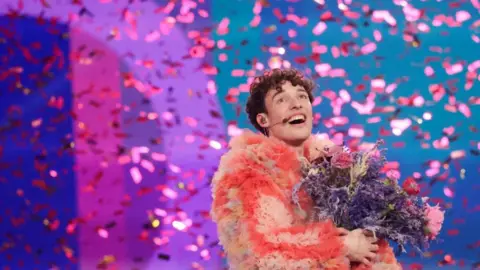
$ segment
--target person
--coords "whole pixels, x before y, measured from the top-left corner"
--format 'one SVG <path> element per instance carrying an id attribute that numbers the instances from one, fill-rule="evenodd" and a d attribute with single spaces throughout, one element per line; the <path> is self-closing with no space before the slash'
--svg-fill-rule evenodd
<path id="1" fill-rule="evenodd" d="M 372 236 L 361 230 L 348 231 L 344 229 L 335 227 L 331 221 L 319 222 L 308 222 L 308 213 L 312 206 L 307 195 L 303 194 L 299 207 L 293 204 L 291 198 L 292 187 L 302 179 L 300 170 L 303 162 L 308 162 L 321 155 L 324 148 L 336 146 L 331 141 L 318 139 L 311 134 L 313 122 L 312 107 L 314 83 L 295 69 L 274 69 L 256 77 L 250 87 L 250 94 L 246 106 L 246 111 L 251 122 L 261 134 L 246 131 L 229 142 L 229 150 L 221 159 L 219 167 L 212 180 L 212 193 L 213 199 L 211 215 L 217 226 L 220 243 L 224 248 L 229 264 L 230 269 L 270 269 L 274 270 L 307 269 L 373 269 L 378 270 L 401 269 L 387 243 L 382 241 L 377 242 Z"/>

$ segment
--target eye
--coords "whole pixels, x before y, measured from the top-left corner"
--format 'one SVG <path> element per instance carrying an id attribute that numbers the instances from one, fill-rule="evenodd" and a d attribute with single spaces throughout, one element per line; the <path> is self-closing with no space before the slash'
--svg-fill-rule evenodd
<path id="1" fill-rule="evenodd" d="M 277 103 L 283 103 L 285 100 L 286 99 L 282 97 L 277 99 Z"/>
<path id="2" fill-rule="evenodd" d="M 300 98 L 305 99 L 307 99 L 309 97 L 305 94 L 300 94 Z"/>

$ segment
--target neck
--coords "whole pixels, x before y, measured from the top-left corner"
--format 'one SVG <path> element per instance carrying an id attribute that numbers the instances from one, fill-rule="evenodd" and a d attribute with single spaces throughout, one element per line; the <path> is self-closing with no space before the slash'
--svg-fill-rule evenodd
<path id="1" fill-rule="evenodd" d="M 292 147 L 296 151 L 300 158 L 304 156 L 304 149 L 305 141 L 300 141 L 302 142 L 284 142 L 288 145 Z"/>
<path id="2" fill-rule="evenodd" d="M 299 157 L 303 157 L 304 155 L 304 146 L 302 143 L 302 145 L 294 147 Z"/>
<path id="3" fill-rule="evenodd" d="M 282 141 L 294 149 L 299 156 L 302 157 L 304 156 L 304 148 L 306 141 L 307 140 L 295 141 L 288 141 L 277 138 L 273 136 L 269 138 L 274 138 L 278 140 Z M 268 135 L 267 137 L 269 137 Z"/>

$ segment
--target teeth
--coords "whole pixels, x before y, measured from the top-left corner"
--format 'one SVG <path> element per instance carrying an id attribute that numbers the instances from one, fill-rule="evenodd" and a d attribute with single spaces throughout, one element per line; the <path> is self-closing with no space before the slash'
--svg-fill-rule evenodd
<path id="1" fill-rule="evenodd" d="M 292 117 L 288 120 L 290 121 L 299 120 L 305 120 L 305 117 L 302 115 L 297 115 Z"/>

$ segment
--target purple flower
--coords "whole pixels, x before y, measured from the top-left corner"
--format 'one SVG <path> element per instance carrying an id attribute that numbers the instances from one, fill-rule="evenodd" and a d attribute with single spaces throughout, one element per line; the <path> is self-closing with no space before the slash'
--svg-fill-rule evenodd
<path id="1" fill-rule="evenodd" d="M 383 149 L 379 149 L 378 154 L 370 155 L 371 151 L 349 153 L 336 148 L 325 151 L 331 154 L 331 159 L 319 159 L 312 163 L 310 167 L 304 168 L 304 178 L 295 188 L 293 192 L 293 200 L 298 203 L 297 192 L 302 188 L 311 198 L 315 205 L 313 212 L 308 214 L 316 220 L 331 219 L 337 226 L 351 230 L 359 228 L 369 230 L 375 233 L 377 237 L 396 242 L 404 250 L 404 245 L 411 244 L 420 251 L 428 245 L 428 241 L 432 240 L 431 233 L 438 234 L 441 222 L 437 210 L 426 206 L 426 202 L 411 194 L 416 194 L 417 188 L 415 187 L 414 193 L 407 194 L 396 180 L 400 177 L 395 173 L 387 173 L 387 178 L 391 179 L 386 181 L 382 169 L 386 161 Z M 361 162 L 367 158 L 366 167 L 366 173 L 359 179 L 353 179 L 356 184 L 352 185 L 352 180 L 348 169 L 354 164 Z M 413 183 L 407 179 L 404 184 L 408 186 L 407 192 Z M 383 142 L 379 141 L 376 145 L 376 148 Z M 434 228 L 429 231 L 423 228 Z M 427 226 L 433 224 L 437 226 Z"/>

